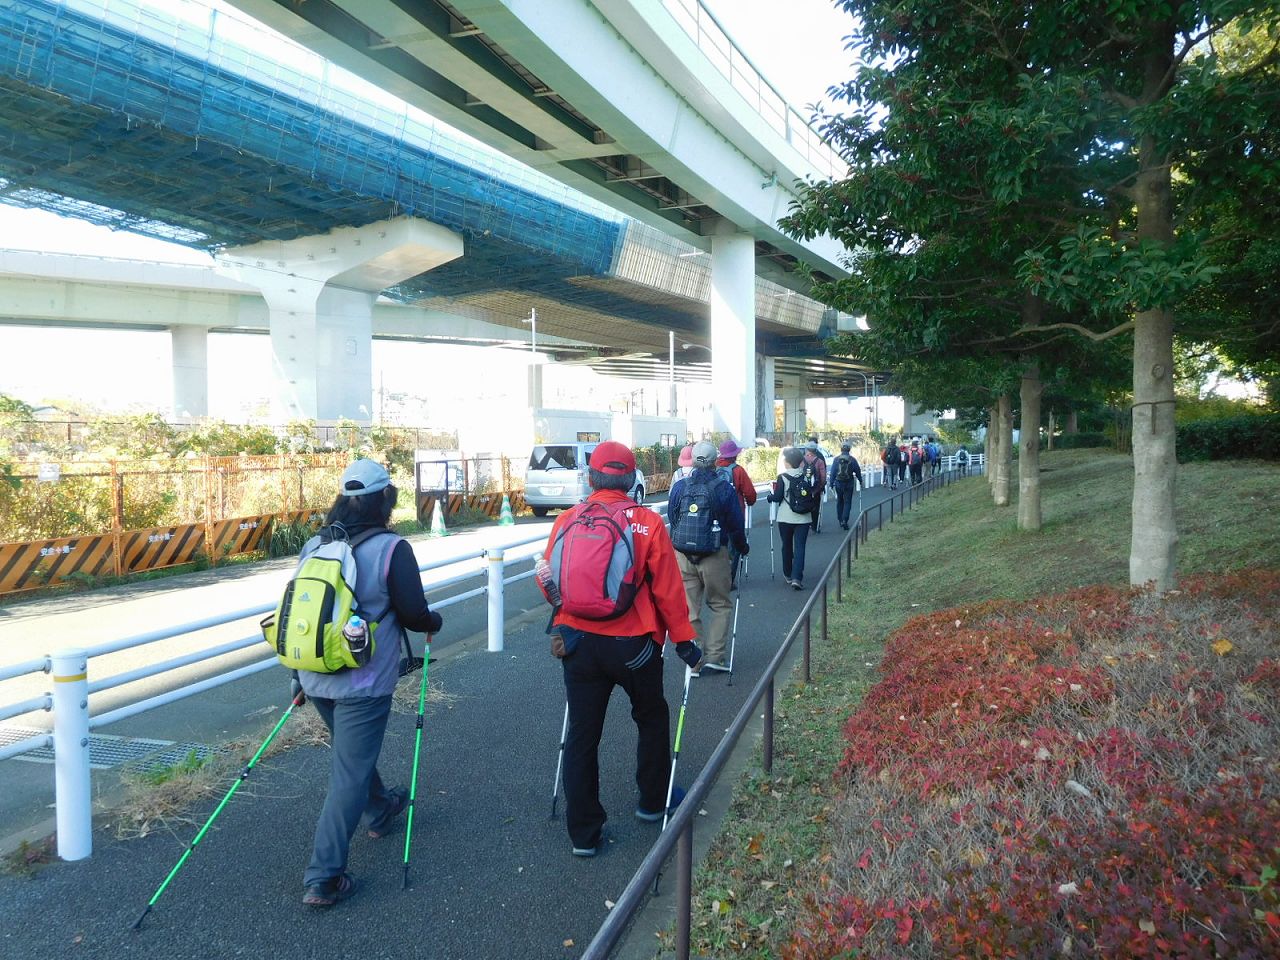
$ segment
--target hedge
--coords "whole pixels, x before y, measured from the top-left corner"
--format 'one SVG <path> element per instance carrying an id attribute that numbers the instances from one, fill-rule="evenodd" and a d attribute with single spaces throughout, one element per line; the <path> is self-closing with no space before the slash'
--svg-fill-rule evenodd
<path id="1" fill-rule="evenodd" d="M 1178 461 L 1182 462 L 1225 459 L 1280 459 L 1280 414 L 1247 415 L 1191 421 L 1177 426 L 1176 443 Z"/>
<path id="2" fill-rule="evenodd" d="M 1053 439 L 1053 446 L 1055 450 L 1103 447 L 1112 445 L 1110 441 L 1104 433 L 1086 432 L 1079 433 L 1055 435 Z"/>

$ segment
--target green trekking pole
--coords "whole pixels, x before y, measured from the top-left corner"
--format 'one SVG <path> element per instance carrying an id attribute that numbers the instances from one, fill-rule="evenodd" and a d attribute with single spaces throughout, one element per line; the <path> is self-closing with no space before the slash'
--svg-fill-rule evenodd
<path id="1" fill-rule="evenodd" d="M 673 750 L 672 761 L 663 819 L 662 830 L 665 831 L 669 820 L 671 803 L 674 789 L 676 770 L 681 744 L 688 697 L 692 675 L 692 668 L 686 664 L 685 677 L 681 704 L 678 718 Z M 657 894 L 661 876 L 661 872 L 654 877 L 653 892 Z"/>
<path id="2" fill-rule="evenodd" d="M 414 816 L 425 706 L 425 701 L 428 685 L 431 635 L 426 635 L 422 661 L 422 675 L 416 724 L 414 755 L 406 824 L 406 831 L 403 858 L 402 888 L 407 890 L 412 831 Z"/>
<path id="3" fill-rule="evenodd" d="M 305 702 L 305 694 L 300 690 L 265 740 L 242 770 L 235 781 L 164 880 L 152 896 L 142 913 L 133 925 L 133 930 L 140 930 L 143 921 L 173 879 L 201 841 L 215 820 L 243 782 L 247 779 L 256 764 L 295 709 Z"/>

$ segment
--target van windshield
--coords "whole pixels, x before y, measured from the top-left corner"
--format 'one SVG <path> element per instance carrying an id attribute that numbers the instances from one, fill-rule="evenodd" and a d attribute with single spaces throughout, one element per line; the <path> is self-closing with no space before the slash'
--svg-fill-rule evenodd
<path id="1" fill-rule="evenodd" d="M 527 469 L 538 470 L 551 470 L 558 469 L 577 470 L 577 448 L 571 445 L 534 446 Z"/>

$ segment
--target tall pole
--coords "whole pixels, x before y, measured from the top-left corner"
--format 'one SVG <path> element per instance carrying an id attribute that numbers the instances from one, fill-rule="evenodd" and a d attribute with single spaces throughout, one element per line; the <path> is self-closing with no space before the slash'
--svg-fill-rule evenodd
<path id="1" fill-rule="evenodd" d="M 880 424 L 878 410 L 878 379 L 874 377 L 872 379 L 873 405 L 873 430 L 878 433 L 880 429 Z"/>
<path id="2" fill-rule="evenodd" d="M 530 318 L 531 328 L 531 353 L 536 354 L 536 308 L 531 308 L 531 314 Z"/>
<path id="3" fill-rule="evenodd" d="M 669 417 L 673 419 L 677 417 L 677 403 L 676 390 L 674 378 L 674 354 L 675 344 L 673 331 L 669 331 L 669 351 L 668 370 L 669 392 Z"/>

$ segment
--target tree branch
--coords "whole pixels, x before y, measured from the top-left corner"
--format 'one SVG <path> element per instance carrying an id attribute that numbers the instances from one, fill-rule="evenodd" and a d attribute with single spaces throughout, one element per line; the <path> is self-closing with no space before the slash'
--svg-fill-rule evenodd
<path id="1" fill-rule="evenodd" d="M 1034 332 L 1046 332 L 1056 330 L 1068 330 L 1081 335 L 1095 342 L 1101 342 L 1134 329 L 1136 321 L 1130 320 L 1116 326 L 1109 330 L 1099 333 L 1079 324 L 1065 322 L 1043 325 L 1020 327 L 1009 335 L 974 342 L 980 344 L 999 343 L 1007 341 L 1015 337 Z"/>

